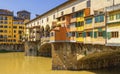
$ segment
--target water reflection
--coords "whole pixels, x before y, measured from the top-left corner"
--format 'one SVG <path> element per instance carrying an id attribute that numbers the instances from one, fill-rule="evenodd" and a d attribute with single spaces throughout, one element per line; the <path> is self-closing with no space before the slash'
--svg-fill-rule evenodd
<path id="1" fill-rule="evenodd" d="M 65 71 L 63 70 L 59 71 L 55 71 L 51 70 L 51 64 L 52 66 L 51 60 L 52 62 L 51 58 L 39 57 L 26 57 L 25 58 L 24 53 L 0 53 L 0 74 L 109 74 L 113 72 L 111 72 L 107 71 L 103 72 L 105 71 Z M 112 73 L 116 74 L 115 73 L 115 72 Z M 118 73 L 119 74 L 120 72 Z"/>

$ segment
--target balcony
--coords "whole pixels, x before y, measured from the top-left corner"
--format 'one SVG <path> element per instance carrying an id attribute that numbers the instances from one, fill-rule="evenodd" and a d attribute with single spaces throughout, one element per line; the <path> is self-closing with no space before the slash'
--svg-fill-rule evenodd
<path id="1" fill-rule="evenodd" d="M 107 7 L 106 6 L 106 11 L 109 12 L 116 10 L 119 10 L 120 8 L 120 4 L 118 4 L 113 6 Z"/>
<path id="2" fill-rule="evenodd" d="M 97 28 L 101 27 L 105 27 L 105 22 L 101 22 L 99 23 L 95 23 L 94 27 Z"/>
<path id="3" fill-rule="evenodd" d="M 92 29 L 93 28 L 93 24 L 85 24 L 84 27 L 84 29 Z"/>

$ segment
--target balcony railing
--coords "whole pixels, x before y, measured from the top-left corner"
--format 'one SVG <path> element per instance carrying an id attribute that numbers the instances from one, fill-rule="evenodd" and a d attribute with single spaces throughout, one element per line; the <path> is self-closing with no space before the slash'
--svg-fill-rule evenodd
<path id="1" fill-rule="evenodd" d="M 106 8 L 107 13 L 108 12 L 116 10 L 119 10 L 120 8 L 120 4 L 118 4 L 113 6 L 107 7 Z"/>

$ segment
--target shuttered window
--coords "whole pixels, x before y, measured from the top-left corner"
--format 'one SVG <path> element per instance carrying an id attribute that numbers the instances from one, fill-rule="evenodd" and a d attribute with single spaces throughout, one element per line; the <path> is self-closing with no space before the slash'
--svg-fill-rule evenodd
<path id="1" fill-rule="evenodd" d="M 98 15 L 100 16 L 95 16 L 95 23 L 105 22 L 104 21 L 104 15 Z"/>
<path id="2" fill-rule="evenodd" d="M 94 32 L 94 38 L 97 38 L 97 32 Z"/>
<path id="3" fill-rule="evenodd" d="M 111 39 L 111 32 L 107 32 L 107 38 L 110 39 Z"/>
<path id="4" fill-rule="evenodd" d="M 117 32 L 111 32 L 112 39 L 113 38 L 118 38 L 119 36 L 119 32 L 115 31 Z"/>
<path id="5" fill-rule="evenodd" d="M 83 32 L 82 35 L 84 37 L 86 37 L 86 32 Z"/>
<path id="6" fill-rule="evenodd" d="M 103 38 L 106 38 L 106 31 L 103 31 Z"/>

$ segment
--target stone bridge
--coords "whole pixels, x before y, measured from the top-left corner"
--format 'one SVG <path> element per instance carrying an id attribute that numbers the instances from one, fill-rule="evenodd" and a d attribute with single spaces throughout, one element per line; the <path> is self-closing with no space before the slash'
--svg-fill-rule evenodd
<path id="1" fill-rule="evenodd" d="M 83 57 L 89 54 L 94 54 L 92 53 L 107 51 L 120 49 L 118 46 L 118 48 L 116 47 L 109 47 L 102 45 L 96 45 L 86 44 L 78 43 L 64 42 L 60 42 L 50 43 L 49 38 L 45 38 L 43 39 L 41 40 L 43 41 L 31 42 L 27 42 L 25 43 L 26 55 L 31 56 L 50 56 L 48 57 L 52 56 L 52 69 L 54 70 L 58 69 L 57 70 L 63 69 L 66 70 L 64 69 L 74 70 L 78 69 L 77 66 L 78 60 L 79 60 Z"/>

